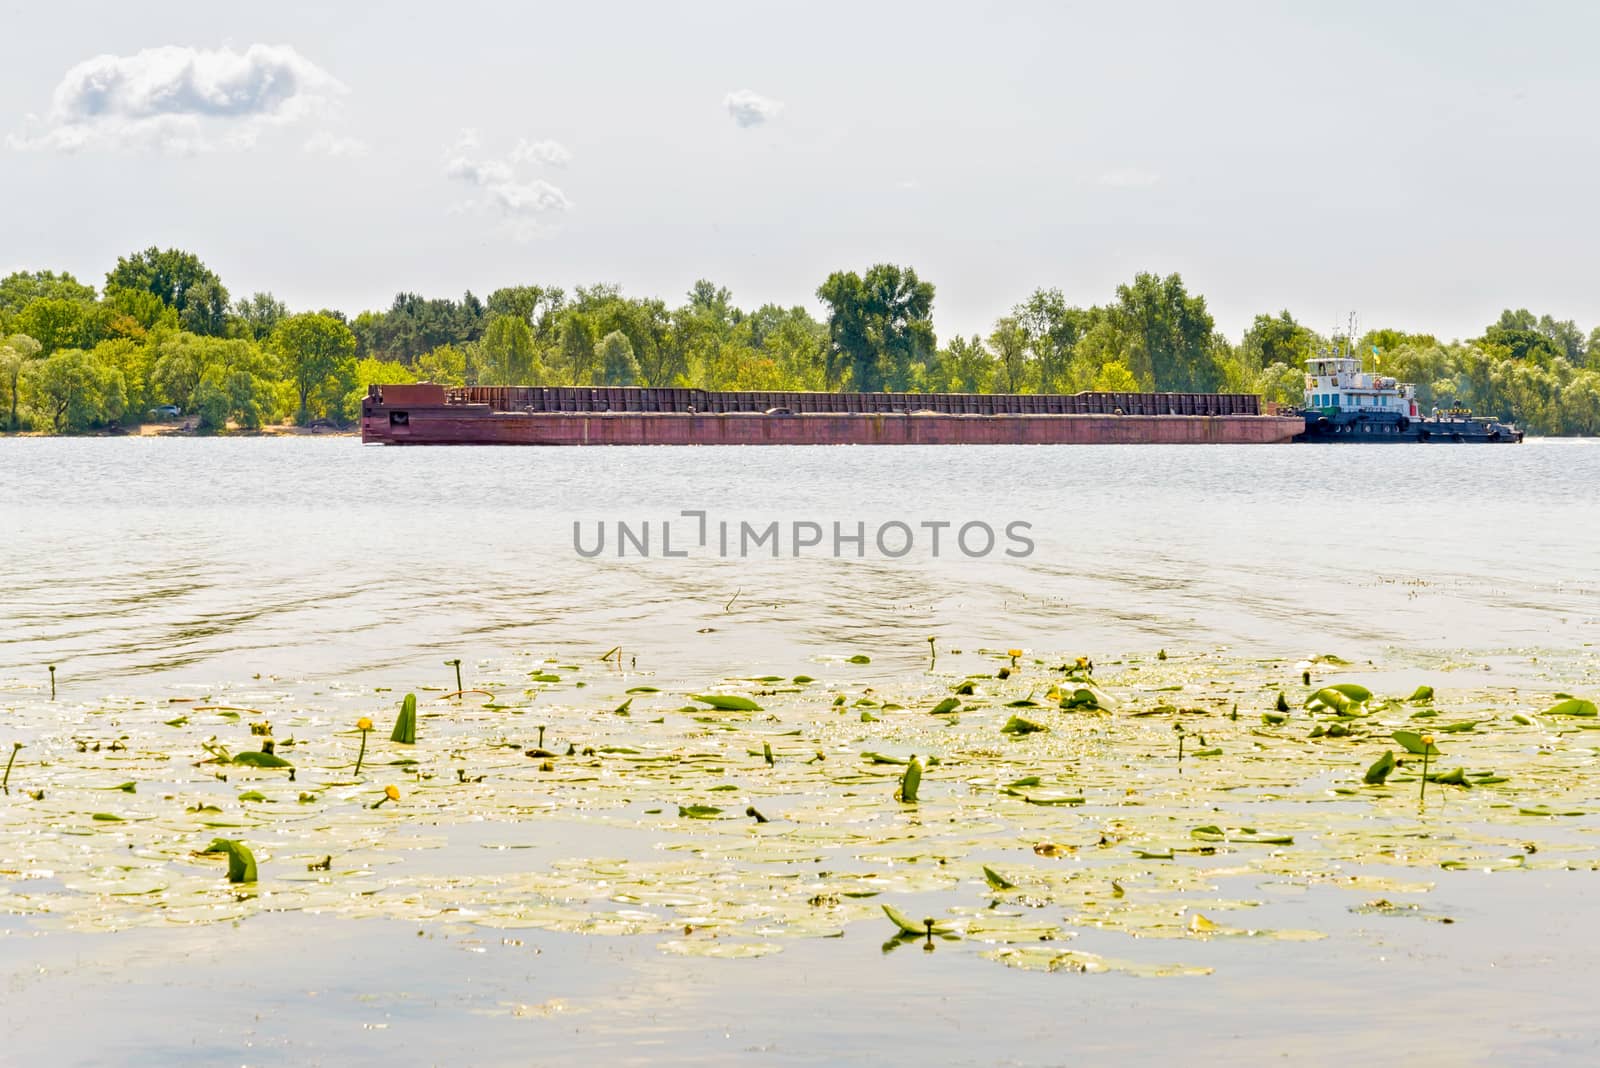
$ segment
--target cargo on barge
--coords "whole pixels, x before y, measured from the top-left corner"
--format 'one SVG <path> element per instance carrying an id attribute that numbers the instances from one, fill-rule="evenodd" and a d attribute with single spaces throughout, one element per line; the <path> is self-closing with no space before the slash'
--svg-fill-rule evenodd
<path id="1" fill-rule="evenodd" d="M 757 391 L 711 391 L 687 388 L 474 386 L 458 387 L 425 384 L 371 386 L 361 408 L 362 441 L 369 443 L 420 445 L 503 444 L 540 445 L 925 445 L 940 444 L 1281 443 L 1305 431 L 1303 418 L 1264 410 L 1258 395 L 1086 392 L 1068 395 L 852 393 Z"/>

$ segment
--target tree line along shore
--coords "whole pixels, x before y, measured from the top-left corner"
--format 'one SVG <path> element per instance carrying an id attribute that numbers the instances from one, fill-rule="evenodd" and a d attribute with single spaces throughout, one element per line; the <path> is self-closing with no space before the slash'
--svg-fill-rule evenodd
<path id="1" fill-rule="evenodd" d="M 910 268 L 887 264 L 829 274 L 815 293 L 826 313 L 820 320 L 803 306 L 739 308 L 726 288 L 698 281 L 680 304 L 624 295 L 617 286 L 518 285 L 450 300 L 400 292 L 388 309 L 354 315 L 328 309 L 294 312 L 269 292 L 233 299 L 221 279 L 192 252 L 152 248 L 119 258 L 98 289 L 63 272 L 24 270 L 0 279 L 0 429 L 13 432 L 78 433 L 181 420 L 201 433 L 288 426 L 350 426 L 369 385 L 422 381 L 448 384 L 693 386 L 707 389 L 1069 393 L 1084 390 L 1260 393 L 1268 402 L 1299 403 L 1306 359 L 1330 343 L 1286 312 L 1258 315 L 1236 343 L 1217 330 L 1202 295 L 1188 293 L 1181 276 L 1140 273 L 1100 306 L 1074 306 L 1056 289 L 1038 289 L 997 319 L 988 334 L 937 339 L 931 322 L 936 288 Z M 1600 434 L 1600 326 L 1587 335 L 1572 321 L 1509 308 L 1477 338 L 1450 340 L 1392 329 L 1370 330 L 1355 345 L 1370 367 L 1415 384 L 1422 408 L 1459 404 L 1548 436 Z"/>

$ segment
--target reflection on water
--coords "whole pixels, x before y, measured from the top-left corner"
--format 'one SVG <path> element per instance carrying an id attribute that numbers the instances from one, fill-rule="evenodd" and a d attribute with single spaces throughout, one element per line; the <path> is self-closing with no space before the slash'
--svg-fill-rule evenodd
<path id="1" fill-rule="evenodd" d="M 1600 618 L 1591 550 L 1600 449 L 1592 443 L 1534 442 L 1520 448 L 1240 447 L 1082 447 L 687 449 L 380 449 L 343 440 L 91 440 L 12 440 L 0 443 L 0 679 L 31 675 L 49 661 L 79 683 L 162 673 L 165 681 L 288 672 L 327 677 L 386 671 L 437 654 L 487 655 L 553 645 L 623 646 L 644 665 L 696 673 L 799 664 L 816 655 L 863 649 L 887 669 L 921 662 L 929 633 L 951 641 L 1113 650 L 1169 645 L 1289 652 L 1336 647 L 1347 655 L 1406 649 L 1569 647 L 1594 640 Z M 822 557 L 583 559 L 572 548 L 572 523 L 678 521 L 681 509 L 707 509 L 715 520 L 836 522 L 1029 521 L 1038 548 L 1030 558 L 929 556 L 922 547 L 902 559 Z"/>

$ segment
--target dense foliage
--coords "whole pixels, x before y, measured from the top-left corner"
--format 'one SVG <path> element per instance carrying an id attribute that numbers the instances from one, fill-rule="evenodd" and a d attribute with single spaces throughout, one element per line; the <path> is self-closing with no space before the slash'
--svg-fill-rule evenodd
<path id="1" fill-rule="evenodd" d="M 268 292 L 233 301 L 219 277 L 191 252 L 151 248 L 119 259 L 99 290 L 64 273 L 22 270 L 0 280 L 0 429 L 73 432 L 168 418 L 190 419 L 202 431 L 283 423 L 349 425 L 369 384 L 426 380 L 444 383 L 686 385 L 717 389 L 1069 392 L 1084 390 L 1257 392 L 1273 402 L 1300 402 L 1305 359 L 1330 343 L 1284 312 L 1259 315 L 1237 344 L 1217 332 L 1203 296 L 1189 294 L 1179 275 L 1140 274 L 1100 306 L 1069 306 L 1060 290 L 1037 290 L 996 321 L 990 334 L 937 340 L 931 320 L 936 287 L 909 268 L 886 264 L 830 274 L 815 294 L 827 312 L 820 322 L 804 306 L 740 309 L 727 289 L 698 281 L 680 306 L 625 296 L 615 287 L 514 286 L 454 300 L 401 292 L 387 309 L 354 316 L 328 310 L 293 312 Z M 1370 331 L 1356 345 L 1371 366 L 1416 384 L 1423 409 L 1455 402 L 1515 422 L 1536 434 L 1600 434 L 1600 327 L 1586 337 L 1573 322 L 1509 309 L 1478 338 L 1452 342 L 1391 330 Z"/>

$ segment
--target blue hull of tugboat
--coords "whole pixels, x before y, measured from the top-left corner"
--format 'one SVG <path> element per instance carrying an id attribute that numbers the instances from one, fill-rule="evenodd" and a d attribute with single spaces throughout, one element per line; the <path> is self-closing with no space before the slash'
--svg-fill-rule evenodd
<path id="1" fill-rule="evenodd" d="M 1487 419 L 1457 418 L 1418 419 L 1390 413 L 1341 413 L 1330 415 L 1315 411 L 1304 412 L 1305 430 L 1294 438 L 1295 442 L 1329 443 L 1521 443 L 1525 432 L 1513 426 Z"/>

